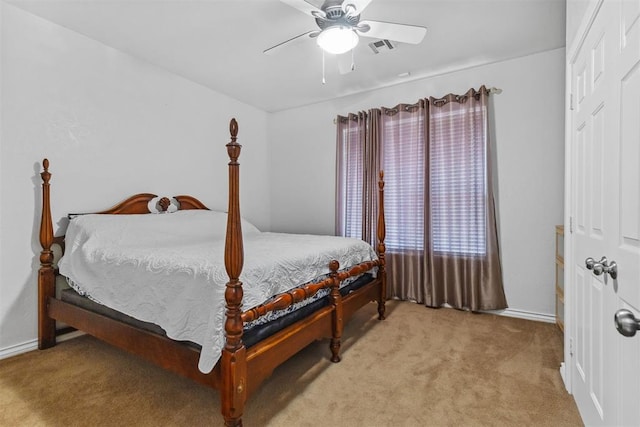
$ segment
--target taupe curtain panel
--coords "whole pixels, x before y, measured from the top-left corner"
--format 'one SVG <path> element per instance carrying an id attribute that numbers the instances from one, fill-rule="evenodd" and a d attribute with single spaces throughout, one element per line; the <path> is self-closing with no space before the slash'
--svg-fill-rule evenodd
<path id="1" fill-rule="evenodd" d="M 388 297 L 419 302 L 431 307 L 450 306 L 474 311 L 506 308 L 498 244 L 492 180 L 488 113 L 489 91 L 483 86 L 478 90 L 470 89 L 466 94 L 424 98 L 413 104 L 401 104 L 392 108 L 382 107 L 338 117 L 337 126 L 336 234 L 361 238 L 375 245 L 377 206 L 377 174 L 380 169 L 385 171 L 385 211 L 387 223 Z"/>

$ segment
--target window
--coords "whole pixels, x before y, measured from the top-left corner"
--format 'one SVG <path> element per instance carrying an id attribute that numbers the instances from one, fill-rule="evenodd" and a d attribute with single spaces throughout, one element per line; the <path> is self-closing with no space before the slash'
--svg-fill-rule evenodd
<path id="1" fill-rule="evenodd" d="M 385 210 L 387 237 L 385 242 L 387 247 L 390 251 L 424 251 L 425 239 L 424 199 L 425 169 L 424 119 L 423 114 L 403 116 L 396 114 L 383 123 L 383 155 L 382 168 L 385 172 Z"/>
<path id="2" fill-rule="evenodd" d="M 499 253 L 490 164 L 490 149 L 488 131 L 490 116 L 489 91 L 483 86 L 478 90 L 470 89 L 463 95 L 448 94 L 440 98 L 423 98 L 412 104 L 399 104 L 392 108 L 377 108 L 337 117 L 336 233 L 361 238 L 375 245 L 378 207 L 377 175 L 382 168 L 385 173 L 386 255 L 388 296 L 420 302 L 432 307 L 450 306 L 474 311 L 506 307 Z"/>
<path id="3" fill-rule="evenodd" d="M 342 150 L 341 163 L 338 168 L 342 171 L 342 196 L 343 202 L 341 203 L 342 211 L 340 214 L 343 219 L 342 224 L 342 228 L 338 233 L 344 236 L 362 238 L 362 210 L 363 188 L 363 148 L 360 143 L 359 133 L 357 127 L 350 127 L 343 130 L 342 135 Z"/>
<path id="4" fill-rule="evenodd" d="M 486 254 L 486 205 L 487 201 L 486 108 L 479 106 L 465 113 L 456 108 L 459 103 L 451 103 L 451 107 L 443 107 L 432 114 L 429 125 L 430 143 L 425 145 L 424 114 L 401 113 L 383 117 L 381 130 L 382 168 L 385 172 L 385 210 L 387 230 L 386 245 L 389 252 L 403 252 L 422 251 L 430 245 L 435 253 L 477 256 Z M 343 226 L 341 232 L 346 236 L 362 238 L 363 157 L 356 126 L 345 129 L 342 133 L 342 158 L 340 184 Z M 429 213 L 425 221 L 425 210 Z"/>
<path id="5" fill-rule="evenodd" d="M 465 119 L 462 113 L 456 111 L 437 114 L 431 122 L 430 173 L 431 237 L 434 252 L 438 252 L 471 255 L 484 255 L 486 251 L 486 239 L 487 167 L 485 141 L 487 137 L 485 112 L 484 108 L 477 108 L 471 111 L 471 120 Z"/>

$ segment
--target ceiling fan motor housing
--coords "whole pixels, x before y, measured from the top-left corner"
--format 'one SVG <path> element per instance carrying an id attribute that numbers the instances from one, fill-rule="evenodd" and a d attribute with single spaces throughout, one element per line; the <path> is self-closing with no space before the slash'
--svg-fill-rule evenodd
<path id="1" fill-rule="evenodd" d="M 357 25 L 360 20 L 360 14 L 354 15 L 347 14 L 342 8 L 341 3 L 326 5 L 327 1 L 321 10 L 325 13 L 326 18 L 316 16 L 315 20 L 320 29 L 324 30 L 324 29 L 335 26 L 354 27 Z"/>

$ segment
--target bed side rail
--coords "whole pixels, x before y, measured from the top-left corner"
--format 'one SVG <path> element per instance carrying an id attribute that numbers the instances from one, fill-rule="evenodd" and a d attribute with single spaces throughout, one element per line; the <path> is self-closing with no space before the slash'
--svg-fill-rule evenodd
<path id="1" fill-rule="evenodd" d="M 335 287 L 339 287 L 339 283 L 350 277 L 358 275 L 368 271 L 380 265 L 380 261 L 378 260 L 364 262 L 355 266 L 348 270 L 338 272 L 339 266 L 338 261 L 333 260 L 329 265 L 331 272 L 329 277 L 321 281 L 296 288 L 282 293 L 275 296 L 267 302 L 246 311 L 242 313 L 242 319 L 244 323 L 255 320 L 271 312 L 285 309 L 299 302 L 312 297 L 323 289 Z"/>

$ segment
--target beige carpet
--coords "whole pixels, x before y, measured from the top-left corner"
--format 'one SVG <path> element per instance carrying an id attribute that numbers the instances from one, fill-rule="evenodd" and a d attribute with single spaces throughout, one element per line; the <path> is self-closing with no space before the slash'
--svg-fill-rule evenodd
<path id="1" fill-rule="evenodd" d="M 249 401 L 243 417 L 246 426 L 582 426 L 573 398 L 565 391 L 558 370 L 562 355 L 562 338 L 555 325 L 484 314 L 474 314 L 448 309 L 433 310 L 412 303 L 391 301 L 388 305 L 389 318 L 381 323 L 375 319 L 375 304 L 368 305 L 349 323 L 345 332 L 342 363 L 334 364 L 328 361 L 328 342 L 315 343 L 278 368 Z M 162 370 L 87 336 L 61 343 L 51 350 L 37 351 L 0 361 L 0 426 L 191 426 L 222 425 L 218 392 Z"/>

